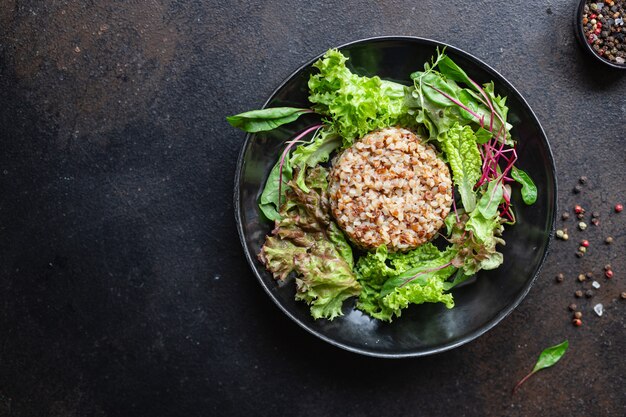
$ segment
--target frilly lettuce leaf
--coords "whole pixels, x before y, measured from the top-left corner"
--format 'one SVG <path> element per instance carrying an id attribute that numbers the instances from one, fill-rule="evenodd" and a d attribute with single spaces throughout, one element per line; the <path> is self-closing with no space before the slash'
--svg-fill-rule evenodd
<path id="1" fill-rule="evenodd" d="M 310 92 L 309 101 L 313 103 L 315 111 L 328 117 L 327 121 L 344 140 L 344 147 L 352 144 L 355 138 L 360 137 L 376 129 L 391 126 L 397 123 L 402 116 L 406 115 L 407 110 L 405 106 L 405 86 L 397 83 L 382 80 L 377 76 L 371 77 L 359 76 L 351 72 L 346 66 L 347 59 L 342 53 L 335 49 L 331 49 L 313 65 L 320 73 L 311 76 L 308 82 Z"/>
<path id="2" fill-rule="evenodd" d="M 273 275 L 276 279 L 283 280 L 293 271 L 296 275 L 296 299 L 305 301 L 310 305 L 311 313 L 314 318 L 325 318 L 331 320 L 342 314 L 341 308 L 344 300 L 360 293 L 361 288 L 352 270 L 352 254 L 351 249 L 341 231 L 330 219 L 327 191 L 327 169 L 317 165 L 305 177 L 306 184 L 310 191 L 306 193 L 297 186 L 294 180 L 290 181 L 286 201 L 280 212 L 281 219 L 275 222 L 275 228 L 267 238 L 259 254 L 259 259 Z"/>
<path id="3" fill-rule="evenodd" d="M 454 183 L 458 186 L 463 205 L 466 211 L 470 212 L 474 210 L 476 206 L 476 197 L 473 187 L 480 178 L 481 174 L 481 157 L 477 146 L 475 134 L 469 126 L 461 126 L 457 123 L 450 129 L 439 136 L 441 144 L 452 170 Z"/>
<path id="4" fill-rule="evenodd" d="M 445 281 L 434 276 L 429 278 L 422 284 L 414 284 L 401 287 L 396 287 L 393 292 L 386 296 L 382 300 L 382 304 L 385 310 L 390 312 L 390 319 L 394 315 L 398 317 L 401 315 L 401 310 L 409 306 L 409 304 L 421 304 L 427 302 L 434 303 L 441 302 L 448 308 L 454 308 L 454 302 L 451 294 L 445 292 L 446 289 L 444 283 Z"/>
<path id="5" fill-rule="evenodd" d="M 449 248 L 444 251 L 440 251 L 430 243 L 426 243 L 418 248 L 405 254 L 399 253 L 388 253 L 384 245 L 379 247 L 374 253 L 370 253 L 360 258 L 355 269 L 359 282 L 363 288 L 357 303 L 357 308 L 380 320 L 389 321 L 395 316 L 399 317 L 402 309 L 411 304 L 420 304 L 424 302 L 443 302 L 450 309 L 453 305 L 452 295 L 443 293 L 451 287 L 446 281 L 457 269 L 450 264 L 456 253 L 453 248 Z"/>

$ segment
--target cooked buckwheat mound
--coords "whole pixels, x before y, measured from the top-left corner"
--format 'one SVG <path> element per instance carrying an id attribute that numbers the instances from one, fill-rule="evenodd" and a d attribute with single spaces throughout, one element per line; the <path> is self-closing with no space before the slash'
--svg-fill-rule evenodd
<path id="1" fill-rule="evenodd" d="M 384 243 L 390 251 L 405 251 L 415 248 L 433 238 L 442 225 L 449 212 L 452 201 L 452 182 L 448 167 L 437 155 L 433 146 L 424 143 L 411 131 L 399 128 L 387 128 L 369 133 L 340 155 L 335 162 L 331 172 L 329 188 L 332 212 L 339 225 L 356 245 L 365 249 L 373 249 Z"/>

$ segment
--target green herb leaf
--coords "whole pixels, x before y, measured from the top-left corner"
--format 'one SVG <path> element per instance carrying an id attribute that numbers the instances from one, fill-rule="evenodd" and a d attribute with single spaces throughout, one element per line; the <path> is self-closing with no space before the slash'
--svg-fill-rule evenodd
<path id="1" fill-rule="evenodd" d="M 514 165 L 511 172 L 513 179 L 522 185 L 521 192 L 522 198 L 526 205 L 530 205 L 534 204 L 537 199 L 537 188 L 536 186 L 528 174 L 522 170 L 517 168 Z"/>
<path id="2" fill-rule="evenodd" d="M 294 121 L 303 114 L 308 113 L 312 113 L 310 109 L 295 108 L 289 107 L 277 107 L 250 111 L 227 117 L 227 120 L 232 126 L 251 133 L 272 130 L 282 125 Z"/>
<path id="3" fill-rule="evenodd" d="M 482 196 L 478 203 L 477 208 L 486 219 L 492 218 L 498 215 L 498 207 L 502 200 L 503 196 L 503 186 L 499 179 L 499 178 L 489 182 L 487 190 Z"/>
<path id="4" fill-rule="evenodd" d="M 513 393 L 515 393 L 523 383 L 533 375 L 540 370 L 550 367 L 557 363 L 563 356 L 567 350 L 569 346 L 568 340 L 566 340 L 559 344 L 545 349 L 541 353 L 533 370 L 518 382 L 513 389 Z"/>
<path id="5" fill-rule="evenodd" d="M 560 360 L 565 353 L 568 348 L 569 344 L 566 339 L 565 341 L 557 345 L 547 348 L 543 351 L 542 351 L 534 368 L 532 372 L 534 373 L 542 369 L 550 367 Z"/>

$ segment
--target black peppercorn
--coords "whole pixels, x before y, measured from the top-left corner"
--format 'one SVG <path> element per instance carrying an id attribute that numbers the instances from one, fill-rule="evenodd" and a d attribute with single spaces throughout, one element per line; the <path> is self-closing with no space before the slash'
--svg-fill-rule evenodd
<path id="1" fill-rule="evenodd" d="M 585 296 L 586 298 L 590 298 L 593 297 L 594 293 L 593 291 L 589 289 L 590 290 L 585 291 Z"/>

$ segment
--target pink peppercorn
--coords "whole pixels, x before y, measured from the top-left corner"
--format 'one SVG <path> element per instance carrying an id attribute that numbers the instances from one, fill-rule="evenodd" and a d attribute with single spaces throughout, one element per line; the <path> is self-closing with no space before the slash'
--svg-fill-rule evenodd
<path id="1" fill-rule="evenodd" d="M 616 204 L 614 208 L 615 212 L 619 213 L 619 212 L 623 211 L 623 205 L 621 204 Z"/>

